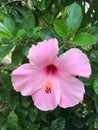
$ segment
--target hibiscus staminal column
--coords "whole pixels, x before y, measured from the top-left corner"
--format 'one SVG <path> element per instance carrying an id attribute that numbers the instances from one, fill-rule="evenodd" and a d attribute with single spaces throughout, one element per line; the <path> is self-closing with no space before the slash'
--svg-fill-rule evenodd
<path id="1" fill-rule="evenodd" d="M 45 68 L 46 72 L 46 74 L 50 76 L 50 77 L 56 74 L 57 73 L 57 69 L 55 65 L 51 64 L 49 65 Z M 45 92 L 48 94 L 50 94 L 52 90 L 51 91 L 52 87 L 52 82 L 49 80 L 48 79 L 45 83 Z"/>

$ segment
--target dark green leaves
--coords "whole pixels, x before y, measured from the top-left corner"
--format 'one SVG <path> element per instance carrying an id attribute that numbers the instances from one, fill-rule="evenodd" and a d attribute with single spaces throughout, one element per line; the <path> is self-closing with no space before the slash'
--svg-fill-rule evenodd
<path id="1" fill-rule="evenodd" d="M 22 55 L 23 57 L 22 52 L 21 46 L 19 46 L 17 45 L 14 50 L 12 54 L 12 65 L 17 66 L 15 65 L 19 65 L 22 61 Z"/>
<path id="2" fill-rule="evenodd" d="M 8 126 L 11 128 L 17 128 L 18 126 L 18 118 L 14 111 L 13 111 L 9 113 L 7 121 L 8 122 Z"/>
<path id="3" fill-rule="evenodd" d="M 90 57 L 92 61 L 98 62 L 98 51 L 93 50 L 90 54 Z"/>
<path id="4" fill-rule="evenodd" d="M 0 46 L 0 63 L 4 57 L 11 51 L 14 46 L 11 44 L 6 45 Z"/>
<path id="5" fill-rule="evenodd" d="M 24 19 L 20 25 L 21 30 L 22 29 L 25 29 L 26 31 L 31 30 L 33 30 L 35 26 L 35 20 L 33 14 L 29 16 Z"/>
<path id="6" fill-rule="evenodd" d="M 98 129 L 98 115 L 97 115 L 95 120 L 94 123 L 94 128 L 97 129 Z"/>
<path id="7" fill-rule="evenodd" d="M 9 90 L 3 91 L 1 88 L 0 90 L 1 94 L 0 95 L 0 102 L 7 103 L 9 102 L 10 96 L 10 91 Z"/>
<path id="8" fill-rule="evenodd" d="M 54 23 L 54 28 L 58 35 L 60 35 L 62 37 L 66 37 L 67 39 L 67 35 L 69 38 L 70 33 L 72 35 L 77 31 L 81 24 L 82 20 L 82 12 L 81 8 L 78 4 L 74 3 L 70 5 L 66 8 L 65 9 L 63 12 L 62 10 L 62 14 L 63 18 L 58 20 L 55 20 Z"/>
<path id="9" fill-rule="evenodd" d="M 97 42 L 96 41 L 96 40 L 94 36 L 90 34 L 86 33 L 79 33 L 79 35 L 78 33 L 72 41 L 73 44 L 79 46 L 89 46 Z"/>
<path id="10" fill-rule="evenodd" d="M 29 116 L 32 122 L 34 122 L 37 118 L 38 114 L 38 110 L 34 108 L 30 108 L 29 112 Z"/>
<path id="11" fill-rule="evenodd" d="M 30 126 L 29 124 L 25 130 L 38 130 L 39 126 L 40 125 L 31 124 Z"/>
<path id="12" fill-rule="evenodd" d="M 3 17 L 3 22 L 0 22 L 0 35 L 1 39 L 3 37 L 10 39 L 12 38 L 15 32 L 15 23 L 11 17 L 9 16 L 11 15 L 4 14 Z"/>
<path id="13" fill-rule="evenodd" d="M 98 95 L 96 94 L 95 93 L 94 100 L 96 111 L 98 114 Z"/>
<path id="14" fill-rule="evenodd" d="M 12 18 L 8 15 L 4 14 L 4 22 L 3 22 L 5 26 L 10 32 L 12 34 L 16 33 L 15 32 L 15 23 Z"/>
<path id="15" fill-rule="evenodd" d="M 68 15 L 66 21 L 68 27 L 68 31 L 71 33 L 76 32 L 79 27 L 80 27 L 82 20 L 82 12 L 81 8 L 78 4 L 74 3 L 72 4 L 66 8 L 64 13 L 68 13 L 66 14 Z"/>
<path id="16" fill-rule="evenodd" d="M 14 110 L 16 109 L 17 106 L 18 108 L 19 102 L 19 97 L 14 95 L 13 94 L 10 98 L 9 102 L 9 106 Z"/>
<path id="17" fill-rule="evenodd" d="M 19 119 L 24 120 L 26 120 L 26 118 L 28 114 L 28 109 L 27 109 L 23 107 L 19 107 L 18 109 L 17 107 L 17 114 L 19 118 Z M 23 121 L 23 123 L 24 123 L 24 122 Z"/>
<path id="18" fill-rule="evenodd" d="M 1 74 L 4 85 L 6 88 L 6 89 L 11 90 L 12 88 L 12 86 L 10 74 L 5 71 L 2 71 Z"/>
<path id="19" fill-rule="evenodd" d="M 43 11 L 44 10 L 48 7 L 51 1 L 52 0 L 45 1 L 47 0 L 41 0 L 39 3 L 39 9 Z"/>
<path id="20" fill-rule="evenodd" d="M 94 90 L 97 95 L 98 93 L 98 77 L 97 77 L 94 82 Z"/>
<path id="21" fill-rule="evenodd" d="M 54 24 L 54 29 L 58 35 L 60 35 L 62 37 L 67 39 L 68 41 L 65 42 L 70 43 L 74 45 L 75 46 L 90 46 L 96 43 L 96 39 L 95 35 L 93 35 L 89 33 L 83 32 L 78 33 L 80 34 L 75 34 L 76 32 L 79 28 L 81 24 L 82 20 L 82 12 L 81 8 L 78 4 L 74 3 L 72 4 L 66 8 L 64 9 L 66 10 L 62 11 L 62 14 L 63 18 L 59 19 L 54 21 L 53 26 Z"/>
<path id="22" fill-rule="evenodd" d="M 20 29 L 24 29 L 26 33 L 24 34 L 23 39 L 25 39 L 25 40 L 31 37 L 32 36 L 33 30 L 35 26 L 35 20 L 33 15 L 34 14 L 30 15 L 23 20 L 19 26 Z M 19 33 L 20 33 L 20 32 L 19 31 Z M 22 33 L 23 33 L 23 32 L 22 31 Z"/>
<path id="23" fill-rule="evenodd" d="M 50 129 L 53 130 L 64 130 L 65 126 L 65 120 L 63 118 L 59 118 L 55 120 L 54 120 L 51 125 Z"/>

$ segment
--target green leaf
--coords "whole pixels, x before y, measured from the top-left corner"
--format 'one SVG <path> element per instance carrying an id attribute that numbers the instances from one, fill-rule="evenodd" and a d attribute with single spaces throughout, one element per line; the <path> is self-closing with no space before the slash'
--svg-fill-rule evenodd
<path id="1" fill-rule="evenodd" d="M 83 85 L 89 86 L 93 85 L 93 80 L 94 82 L 95 77 L 91 76 L 92 77 L 88 78 L 79 77 L 79 81 L 80 80 L 85 84 Z"/>
<path id="2" fill-rule="evenodd" d="M 98 62 L 92 62 L 93 73 L 94 71 L 93 76 L 95 74 L 95 77 L 97 75 L 98 77 Z M 97 72 L 95 72 L 95 71 L 96 71 Z"/>
<path id="3" fill-rule="evenodd" d="M 28 109 L 27 109 L 23 107 L 17 109 L 17 114 L 19 118 L 19 119 L 24 120 L 25 120 L 25 119 L 28 114 Z"/>
<path id="4" fill-rule="evenodd" d="M 3 82 L 6 88 L 10 90 L 13 89 L 12 86 L 10 74 L 5 71 L 2 71 L 1 74 Z"/>
<path id="5" fill-rule="evenodd" d="M 9 54 L 9 53 L 12 49 L 14 46 L 15 45 L 9 44 L 8 45 L 0 46 L 0 63 L 4 57 L 8 54 Z"/>
<path id="6" fill-rule="evenodd" d="M 98 130 L 98 129 L 95 129 L 94 126 L 93 122 L 90 126 L 89 124 L 89 129 L 87 130 Z"/>
<path id="7" fill-rule="evenodd" d="M 15 38 L 14 36 L 14 40 L 16 40 L 25 34 L 25 29 L 20 29 L 19 31 L 18 29 L 18 33 L 17 31 Z"/>
<path id="8" fill-rule="evenodd" d="M 90 46 L 94 44 L 95 42 L 96 44 L 96 39 L 95 38 L 92 34 L 84 33 L 83 32 L 78 34 L 77 34 L 73 40 L 72 41 L 73 45 L 82 46 Z"/>
<path id="9" fill-rule="evenodd" d="M 81 8 L 78 4 L 74 3 L 72 4 L 66 8 L 63 15 L 67 13 L 68 15 L 66 19 L 66 21 L 68 28 L 69 32 L 72 34 L 77 31 L 77 30 L 80 26 L 82 21 L 82 12 Z"/>
<path id="10" fill-rule="evenodd" d="M 61 19 L 59 20 L 55 20 L 54 23 L 54 28 L 58 35 L 60 35 L 62 37 L 66 37 L 68 32 L 68 28 L 65 21 Z"/>
<path id="11" fill-rule="evenodd" d="M 47 127 L 45 127 L 41 130 L 49 130 L 49 128 Z"/>
<path id="12" fill-rule="evenodd" d="M 65 119 L 63 118 L 57 118 L 56 120 L 52 121 L 50 129 L 53 130 L 64 130 L 65 124 Z"/>
<path id="13" fill-rule="evenodd" d="M 96 77 L 95 81 L 94 79 L 94 84 L 93 85 L 95 93 L 98 94 L 98 77 Z"/>
<path id="14" fill-rule="evenodd" d="M 0 37 L 2 37 L 11 38 L 12 36 L 10 32 L 8 30 L 3 23 L 0 22 Z"/>
<path id="15" fill-rule="evenodd" d="M 39 126 L 40 125 L 33 124 L 31 124 L 27 126 L 28 127 L 24 129 L 26 130 L 38 130 Z"/>
<path id="16" fill-rule="evenodd" d="M 29 111 L 29 116 L 32 122 L 34 122 L 37 118 L 38 114 L 38 110 L 35 108 L 30 108 Z"/>
<path id="17" fill-rule="evenodd" d="M 0 112 L 0 121 L 3 120 L 3 116 L 4 116 L 2 112 Z M 2 108 L 1 104 L 0 106 L 0 110 Z M 1 121 L 0 124 L 1 126 Z"/>
<path id="18" fill-rule="evenodd" d="M 22 52 L 22 48 L 21 50 L 22 46 L 17 45 L 14 49 L 14 51 L 12 53 L 12 65 L 16 66 L 20 64 L 22 62 L 23 58 L 21 57 L 23 57 Z"/>
<path id="19" fill-rule="evenodd" d="M 86 32 L 92 34 L 95 38 L 98 43 L 98 27 L 88 27 L 90 28 L 85 28 L 80 31 Z"/>
<path id="20" fill-rule="evenodd" d="M 48 7 L 51 2 L 51 0 L 46 1 L 48 0 L 41 0 L 39 5 L 39 9 L 43 11 L 44 10 Z"/>
<path id="21" fill-rule="evenodd" d="M 14 95 L 10 97 L 9 106 L 14 110 L 19 104 L 19 97 L 18 96 L 14 96 Z"/>
<path id="22" fill-rule="evenodd" d="M 35 26 L 35 20 L 33 14 L 25 18 L 19 26 L 21 29 L 25 29 L 26 31 L 30 30 L 34 31 L 33 30 Z"/>
<path id="23" fill-rule="evenodd" d="M 40 30 L 42 28 L 38 27 L 35 27 L 33 31 L 32 36 L 36 35 Z"/>
<path id="24" fill-rule="evenodd" d="M 93 50 L 92 52 L 91 50 L 90 56 L 91 60 L 95 62 L 98 62 L 98 51 Z"/>
<path id="25" fill-rule="evenodd" d="M 9 33 L 8 29 L 4 26 L 4 24 L 0 22 L 0 31 L 4 32 L 8 32 Z"/>
<path id="26" fill-rule="evenodd" d="M 12 34 L 16 33 L 15 32 L 15 24 L 12 18 L 10 18 L 12 17 L 6 14 L 4 14 L 3 18 L 4 16 L 4 21 L 3 22 L 6 27 L 11 33 Z"/>
<path id="27" fill-rule="evenodd" d="M 12 44 L 12 43 L 11 39 L 4 37 L 2 37 L 2 45 L 5 45 Z"/>
<path id="28" fill-rule="evenodd" d="M 18 117 L 15 113 L 14 111 L 13 111 L 9 113 L 7 120 L 8 126 L 12 128 L 17 128 L 18 126 Z"/>
<path id="29" fill-rule="evenodd" d="M 3 122 L 1 126 L 1 129 L 0 130 L 7 130 L 8 128 L 7 123 L 5 122 Z"/>
<path id="30" fill-rule="evenodd" d="M 97 115 L 94 122 L 94 128 L 97 129 L 98 129 L 98 115 Z"/>
<path id="31" fill-rule="evenodd" d="M 5 90 L 0 90 L 0 100 L 4 103 L 8 103 L 10 98 L 10 91 L 7 90 L 3 91 Z"/>
<path id="32" fill-rule="evenodd" d="M 94 99 L 95 107 L 98 114 L 98 95 L 96 94 L 95 94 Z"/>
<path id="33" fill-rule="evenodd" d="M 30 47 L 26 45 L 26 46 L 23 47 L 23 53 L 26 57 L 28 54 L 28 50 L 29 52 Z"/>
<path id="34" fill-rule="evenodd" d="M 34 14 L 30 15 L 24 19 L 20 25 L 19 26 L 20 29 L 25 29 L 26 32 L 25 33 L 23 36 L 23 40 L 26 41 L 24 40 L 28 40 L 28 38 L 32 37 L 32 35 L 35 25 L 35 19 L 33 15 Z"/>
<path id="35" fill-rule="evenodd" d="M 0 31 L 0 42 L 2 42 L 2 38 L 6 38 L 10 39 L 11 37 L 12 36 L 7 33 Z"/>
<path id="36" fill-rule="evenodd" d="M 22 106 L 27 108 L 28 106 L 29 108 L 30 102 L 27 97 L 25 97 L 21 99 L 21 104 Z"/>
<path id="37" fill-rule="evenodd" d="M 44 28 L 46 29 L 41 30 L 39 35 L 43 41 L 44 39 L 48 40 L 54 37 L 56 37 L 55 34 L 54 30 L 48 28 Z"/>
<path id="38" fill-rule="evenodd" d="M 18 13 L 19 11 L 19 16 L 17 16 L 19 19 L 21 15 L 22 18 L 23 17 L 25 17 L 33 13 L 32 12 L 32 11 L 27 8 L 29 7 L 24 6 L 24 7 L 18 4 L 19 5 L 14 6 L 16 12 L 16 9 Z M 17 19 L 18 18 L 16 18 L 16 19 Z"/>

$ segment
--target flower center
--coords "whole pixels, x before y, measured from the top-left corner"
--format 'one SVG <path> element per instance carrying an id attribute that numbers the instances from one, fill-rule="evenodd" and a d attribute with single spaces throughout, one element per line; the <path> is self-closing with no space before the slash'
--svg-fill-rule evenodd
<path id="1" fill-rule="evenodd" d="M 52 63 L 50 66 L 49 64 L 46 68 L 47 73 L 51 74 L 49 73 L 54 74 L 55 74 L 57 70 L 57 69 Z"/>
<path id="2" fill-rule="evenodd" d="M 52 82 L 51 84 L 50 80 L 47 80 L 45 83 L 45 91 L 47 94 L 51 93 Z"/>

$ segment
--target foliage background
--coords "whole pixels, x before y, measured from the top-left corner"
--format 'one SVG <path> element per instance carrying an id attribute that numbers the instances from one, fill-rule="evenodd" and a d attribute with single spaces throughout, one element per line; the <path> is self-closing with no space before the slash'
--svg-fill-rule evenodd
<path id="1" fill-rule="evenodd" d="M 98 130 L 98 0 L 0 0 L 0 129 L 3 130 Z M 87 79 L 79 77 L 81 81 L 83 81 L 85 85 L 86 92 L 84 97 L 84 101 L 74 107 L 66 109 L 58 108 L 52 111 L 44 112 L 37 109 L 33 104 L 31 97 L 23 97 L 18 93 L 14 91 L 11 83 L 11 79 L 10 75 L 12 71 L 20 65 L 24 63 L 28 62 L 27 55 L 29 48 L 34 44 L 45 39 L 49 39 L 54 37 L 58 38 L 60 49 L 59 55 L 68 49 L 73 47 L 77 47 L 87 54 L 88 58 L 89 57 L 92 68 L 92 74 L 90 78 L 91 79 Z"/>

